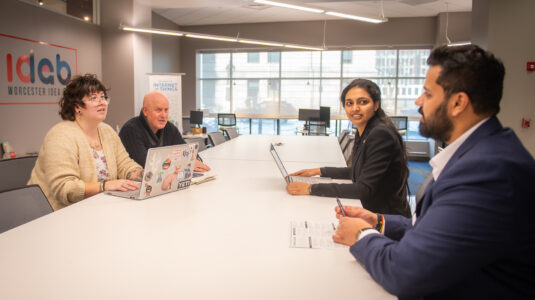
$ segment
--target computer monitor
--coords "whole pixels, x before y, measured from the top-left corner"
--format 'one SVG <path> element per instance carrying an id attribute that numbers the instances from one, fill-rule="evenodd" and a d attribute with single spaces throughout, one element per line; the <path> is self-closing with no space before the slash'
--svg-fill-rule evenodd
<path id="1" fill-rule="evenodd" d="M 315 109 L 301 109 L 300 107 L 298 114 L 298 120 L 303 121 L 319 121 L 320 119 L 320 111 Z"/>
<path id="2" fill-rule="evenodd" d="M 319 111 L 320 117 L 320 121 L 323 122 L 326 127 L 330 127 L 330 107 L 325 107 L 321 106 Z"/>
<path id="3" fill-rule="evenodd" d="M 203 111 L 190 111 L 190 124 L 194 124 L 199 125 L 203 124 Z"/>

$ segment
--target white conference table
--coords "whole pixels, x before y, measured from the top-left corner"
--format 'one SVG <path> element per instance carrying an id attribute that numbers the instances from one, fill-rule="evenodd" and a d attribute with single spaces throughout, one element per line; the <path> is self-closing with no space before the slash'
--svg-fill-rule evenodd
<path id="1" fill-rule="evenodd" d="M 272 161 L 273 159 L 269 151 L 270 143 L 274 144 L 282 161 L 287 162 L 311 162 L 318 163 L 322 166 L 345 166 L 345 161 L 336 138 L 323 136 L 281 136 L 259 135 L 243 135 L 217 146 L 204 151 L 200 154 L 202 158 L 217 159 L 256 160 Z M 277 146 L 278 143 L 283 145 Z"/>
<path id="2" fill-rule="evenodd" d="M 285 192 L 285 184 L 274 162 L 269 160 L 221 159 L 205 157 L 205 162 L 209 164 L 217 175 L 216 180 L 193 186 L 189 189 L 138 201 L 100 194 L 1 234 L 0 239 L 0 299 L 305 299 L 396 299 L 376 283 L 350 253 L 346 247 L 333 249 L 302 249 L 289 247 L 290 221 L 334 221 L 335 199 L 312 196 L 291 196 Z M 318 167 L 322 163 L 289 161 L 288 168 Z M 331 137 L 323 143 L 334 152 L 335 138 Z M 359 201 L 344 199 L 344 204 L 359 205 Z M 211 150 L 216 157 L 218 146 Z M 258 152 L 258 159 L 266 155 Z M 244 141 L 255 139 L 248 136 Z"/>

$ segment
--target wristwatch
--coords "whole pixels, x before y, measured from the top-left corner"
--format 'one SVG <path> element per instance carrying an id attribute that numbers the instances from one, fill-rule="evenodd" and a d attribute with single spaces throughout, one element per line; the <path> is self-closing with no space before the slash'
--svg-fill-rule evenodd
<path id="1" fill-rule="evenodd" d="M 360 237 L 360 236 L 364 231 L 369 230 L 375 230 L 375 228 L 369 227 L 365 227 L 367 228 L 363 228 L 360 230 L 359 231 L 356 238 L 356 241 L 359 241 Z"/>

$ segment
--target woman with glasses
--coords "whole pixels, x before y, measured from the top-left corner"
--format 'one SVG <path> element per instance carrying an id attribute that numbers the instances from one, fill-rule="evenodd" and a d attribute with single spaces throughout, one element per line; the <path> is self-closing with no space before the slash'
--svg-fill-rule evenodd
<path id="1" fill-rule="evenodd" d="M 396 214 L 410 217 L 410 210 L 406 196 L 408 172 L 406 151 L 400 135 L 381 107 L 381 93 L 379 88 L 374 82 L 363 79 L 355 79 L 344 89 L 340 99 L 349 120 L 355 125 L 357 129 L 350 167 L 340 168 L 327 167 L 301 170 L 289 175 L 292 176 L 319 176 L 337 179 L 351 179 L 353 183 L 349 184 L 338 184 L 334 183 L 320 184 L 310 184 L 299 182 L 293 182 L 287 185 L 287 191 L 293 195 L 316 195 L 321 196 L 360 199 L 364 208 L 377 213 Z"/>
<path id="2" fill-rule="evenodd" d="M 103 191 L 122 191 L 135 190 L 140 187 L 134 181 L 141 181 L 143 169 L 129 157 L 115 131 L 108 125 L 104 123 L 108 110 L 109 100 L 105 86 L 92 73 L 72 78 L 65 88 L 60 103 L 60 114 L 63 120 L 50 129 L 45 138 L 28 184 L 38 184 L 46 195 L 53 208 L 57 210 Z"/>

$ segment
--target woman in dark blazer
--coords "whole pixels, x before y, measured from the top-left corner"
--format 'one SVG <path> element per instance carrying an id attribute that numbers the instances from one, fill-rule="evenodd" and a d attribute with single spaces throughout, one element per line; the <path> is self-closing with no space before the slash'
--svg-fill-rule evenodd
<path id="1" fill-rule="evenodd" d="M 401 137 L 392 123 L 381 108 L 381 95 L 379 87 L 373 82 L 365 79 L 355 79 L 342 91 L 341 100 L 348 118 L 358 129 L 352 154 L 351 167 L 337 168 L 328 167 L 302 170 L 289 175 L 294 176 L 315 176 L 330 177 L 336 179 L 350 179 L 354 182 L 350 184 L 329 183 L 325 184 L 310 184 L 299 182 L 293 182 L 287 185 L 287 191 L 293 195 L 316 195 L 321 196 L 360 199 L 364 208 L 378 213 L 395 214 L 410 217 L 410 210 L 406 196 L 408 173 L 406 152 Z"/>

